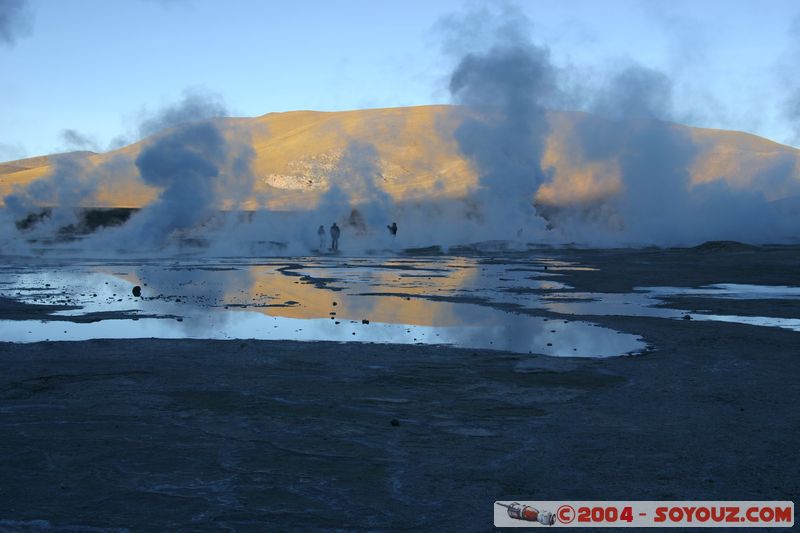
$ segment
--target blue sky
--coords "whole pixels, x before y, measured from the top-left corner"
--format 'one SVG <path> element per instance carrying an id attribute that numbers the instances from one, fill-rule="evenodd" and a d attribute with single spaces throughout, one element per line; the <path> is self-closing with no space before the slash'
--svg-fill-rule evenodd
<path id="1" fill-rule="evenodd" d="M 446 80 L 455 58 L 442 52 L 442 39 L 435 23 L 443 16 L 461 11 L 473 4 L 452 0 L 358 1 L 180 0 L 29 0 L 26 24 L 11 43 L 0 44 L 0 161 L 68 149 L 60 133 L 71 128 L 93 139 L 101 150 L 120 135 L 133 139 L 140 116 L 177 100 L 188 87 L 220 94 L 232 114 L 246 116 L 297 109 L 335 110 L 448 102 Z M 800 49 L 800 31 L 792 35 L 791 28 L 800 10 L 797 0 L 649 0 L 530 0 L 517 2 L 533 23 L 532 40 L 550 47 L 555 61 L 599 73 L 613 65 L 635 62 L 666 71 L 675 81 L 677 117 L 690 124 L 748 131 L 784 142 L 792 142 L 792 124 L 782 116 L 782 105 L 790 90 L 800 86 L 800 77 L 794 74 Z"/>

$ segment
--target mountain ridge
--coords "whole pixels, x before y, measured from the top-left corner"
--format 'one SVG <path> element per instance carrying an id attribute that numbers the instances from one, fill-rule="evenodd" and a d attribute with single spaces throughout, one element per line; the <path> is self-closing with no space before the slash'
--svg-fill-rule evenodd
<path id="1" fill-rule="evenodd" d="M 460 152 L 453 133 L 469 110 L 455 106 L 433 105 L 340 111 L 303 110 L 267 113 L 256 117 L 224 117 L 216 119 L 228 137 L 249 144 L 253 151 L 252 170 L 255 182 L 253 198 L 248 202 L 247 208 L 294 209 L 311 207 L 345 169 L 341 169 L 344 154 L 353 142 L 374 147 L 371 164 L 376 170 L 376 185 L 397 201 L 437 197 L 460 197 L 476 186 L 478 171 L 473 163 Z M 794 194 L 800 172 L 800 150 L 750 133 L 663 123 L 690 140 L 697 152 L 688 170 L 692 185 L 722 180 L 734 187 L 756 189 L 772 201 Z M 547 113 L 550 129 L 541 165 L 551 171 L 549 180 L 538 190 L 537 201 L 554 204 L 580 202 L 612 194 L 620 187 L 618 157 L 587 161 L 576 156 L 575 131 L 582 124 L 590 124 L 600 132 L 631 126 L 632 121 L 617 121 L 578 111 L 552 111 Z M 81 159 L 88 172 L 102 173 L 98 194 L 86 202 L 94 207 L 141 207 L 156 198 L 158 190 L 145 184 L 139 179 L 134 161 L 142 147 L 154 141 L 160 134 L 155 135 L 110 152 L 53 154 L 0 163 L 0 195 L 5 196 L 36 181 L 52 176 L 60 161 L 72 157 Z M 779 171 L 792 174 L 792 187 L 777 186 L 769 180 L 771 173 Z"/>

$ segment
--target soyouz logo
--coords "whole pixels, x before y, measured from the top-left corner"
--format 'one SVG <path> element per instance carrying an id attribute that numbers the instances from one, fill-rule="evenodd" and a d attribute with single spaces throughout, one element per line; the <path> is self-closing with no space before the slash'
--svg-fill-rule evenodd
<path id="1" fill-rule="evenodd" d="M 794 527 L 794 503 L 790 501 L 496 501 L 494 507 L 494 527 L 747 527 Z"/>
<path id="2" fill-rule="evenodd" d="M 504 507 L 507 509 L 508 516 L 514 519 L 532 522 L 537 522 L 543 525 L 553 525 L 555 522 L 555 516 L 550 511 L 540 511 L 532 506 L 522 505 L 518 502 L 514 502 L 510 504 L 506 504 L 499 502 L 495 504 Z"/>

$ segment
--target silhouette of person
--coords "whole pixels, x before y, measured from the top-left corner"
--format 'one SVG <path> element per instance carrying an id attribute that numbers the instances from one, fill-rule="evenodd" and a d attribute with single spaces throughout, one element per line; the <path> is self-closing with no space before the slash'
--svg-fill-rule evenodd
<path id="1" fill-rule="evenodd" d="M 324 226 L 325 225 L 320 225 L 317 232 L 319 239 L 319 250 L 321 251 L 325 249 L 326 241 L 326 232 Z"/>
<path id="2" fill-rule="evenodd" d="M 394 222 L 390 225 L 386 225 L 389 230 L 392 236 L 396 236 L 398 228 L 396 222 Z"/>
<path id="3" fill-rule="evenodd" d="M 338 251 L 338 242 L 340 234 L 340 230 L 337 224 L 334 222 L 330 228 L 330 232 L 332 243 L 331 250 Z"/>

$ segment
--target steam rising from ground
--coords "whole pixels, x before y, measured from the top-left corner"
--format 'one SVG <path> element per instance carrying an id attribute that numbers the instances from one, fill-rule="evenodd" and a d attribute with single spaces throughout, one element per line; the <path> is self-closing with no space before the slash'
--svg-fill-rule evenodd
<path id="1" fill-rule="evenodd" d="M 194 88 L 185 90 L 182 99 L 178 103 L 165 106 L 153 114 L 144 113 L 138 129 L 139 137 L 145 138 L 171 128 L 189 123 L 220 117 L 228 116 L 228 111 L 221 97 L 216 94 Z"/>
<path id="2" fill-rule="evenodd" d="M 487 228 L 500 229 L 499 238 L 509 238 L 508 229 L 516 231 L 519 238 L 526 229 L 541 229 L 544 225 L 543 220 L 537 216 L 533 203 L 534 195 L 539 186 L 547 180 L 547 175 L 540 165 L 549 129 L 544 101 L 554 90 L 554 73 L 547 50 L 523 41 L 512 40 L 497 44 L 484 54 L 469 54 L 462 59 L 451 76 L 449 87 L 455 101 L 474 109 L 476 113 L 465 118 L 455 131 L 455 137 L 463 154 L 477 166 L 479 179 L 478 188 L 470 195 L 478 214 Z"/>
<path id="3" fill-rule="evenodd" d="M 86 150 L 97 151 L 98 147 L 97 142 L 88 136 L 74 129 L 63 129 L 60 135 L 67 147 L 72 150 Z"/>
<path id="4" fill-rule="evenodd" d="M 114 232 L 114 236 L 133 246 L 156 247 L 164 246 L 173 237 L 185 236 L 218 213 L 228 201 L 235 203 L 232 207 L 239 208 L 244 196 L 252 191 L 252 174 L 249 169 L 252 151 L 248 144 L 229 142 L 213 122 L 206 121 L 182 125 L 158 136 L 142 150 L 135 163 L 144 182 L 162 190 L 158 198 L 135 215 L 125 226 Z"/>
<path id="5" fill-rule="evenodd" d="M 25 239 L 52 240 L 75 229 L 79 222 L 80 205 L 97 205 L 99 195 L 104 187 L 114 183 L 115 178 L 131 163 L 125 155 L 117 155 L 98 165 L 93 165 L 88 152 L 78 152 L 60 155 L 54 158 L 53 172 L 47 179 L 35 181 L 5 197 L 3 211 L 9 223 L 3 225 L 3 242 L 13 241 L 21 237 L 18 233 L 19 222 L 33 217 L 41 219 L 36 223 L 32 223 L 24 233 Z"/>
<path id="6" fill-rule="evenodd" d="M 102 250 L 172 250 L 193 241 L 211 254 L 305 254 L 329 246 L 328 228 L 335 221 L 342 229 L 342 249 L 353 253 L 435 245 L 450 246 L 490 240 L 524 243 L 575 243 L 588 246 L 645 245 L 692 245 L 708 240 L 743 240 L 753 242 L 796 242 L 800 236 L 800 214 L 792 197 L 800 198 L 800 185 L 792 164 L 779 164 L 758 176 L 759 188 L 736 187 L 726 180 L 692 184 L 691 170 L 700 148 L 687 129 L 674 124 L 673 82 L 667 74 L 634 64 L 612 68 L 594 85 L 574 83 L 583 73 L 553 63 L 549 49 L 531 38 L 535 33 L 527 19 L 514 9 L 486 10 L 448 17 L 441 25 L 446 51 L 455 58 L 448 84 L 459 122 L 450 133 L 478 176 L 477 184 L 464 198 L 398 202 L 387 194 L 379 150 L 367 141 L 352 139 L 330 176 L 329 187 L 315 207 L 297 213 L 243 212 L 246 203 L 265 204 L 255 193 L 252 143 L 219 117 L 227 113 L 219 97 L 188 91 L 181 102 L 143 120 L 138 133 L 149 138 L 134 163 L 139 181 L 158 190 L 158 198 L 120 226 L 100 231 L 81 241 L 84 248 Z M 12 229 L 4 239 L 21 242 L 12 222 L 52 205 L 52 211 L 24 234 L 25 239 L 57 237 L 62 228 L 77 224 L 74 207 L 98 196 L 113 179 L 117 165 L 132 162 L 112 158 L 110 164 L 93 165 L 88 154 L 76 154 L 58 159 L 51 179 L 34 183 L 5 198 L 4 227 Z M 569 161 L 615 170 L 612 176 L 599 176 L 615 186 L 607 192 L 555 202 L 545 194 L 549 187 L 575 180 L 545 163 L 551 127 L 548 111 L 566 105 L 593 113 L 598 119 L 577 120 L 566 141 Z M 779 190 L 790 200 L 778 203 L 768 201 L 760 190 Z M 394 238 L 385 227 L 395 220 L 401 229 Z M 68 136 L 76 147 L 86 140 L 77 134 Z M 325 230 L 323 244 L 316 230 L 321 224 Z"/>
<path id="7" fill-rule="evenodd" d="M 700 150 L 685 128 L 676 127 L 670 120 L 673 108 L 671 80 L 664 74 L 634 64 L 613 75 L 606 87 L 596 92 L 590 108 L 594 113 L 613 120 L 604 131 L 597 131 L 585 122 L 579 123 L 573 143 L 582 158 L 588 162 L 616 157 L 619 165 L 621 184 L 619 194 L 582 205 L 556 209 L 553 214 L 553 224 L 580 239 L 599 244 L 694 244 L 708 240 L 740 240 L 752 242 L 782 242 L 796 240 L 800 234 L 799 220 L 784 213 L 755 189 L 733 188 L 724 180 L 692 185 L 690 171 Z M 760 180 L 772 180 L 800 192 L 792 167 L 786 167 L 774 173 L 761 176 Z"/>
<path id="8" fill-rule="evenodd" d="M 492 41 L 483 52 L 468 51 L 460 60 L 449 82 L 455 101 L 471 107 L 477 118 L 466 118 L 455 134 L 462 152 L 476 164 L 480 185 L 473 195 L 479 214 L 496 235 L 522 224 L 530 241 L 570 241 L 591 245 L 695 244 L 710 239 L 747 240 L 757 242 L 782 242 L 800 239 L 800 219 L 783 212 L 755 190 L 735 189 L 722 180 L 706 184 L 692 184 L 690 171 L 699 149 L 685 130 L 669 122 L 673 114 L 672 82 L 666 74 L 634 64 L 609 74 L 605 82 L 577 93 L 567 82 L 580 76 L 551 64 L 549 50 L 527 40 L 532 31 L 523 16 L 507 8 L 493 20 L 484 9 L 480 17 L 495 28 Z M 536 212 L 529 206 L 542 187 L 554 178 L 552 170 L 542 167 L 543 147 L 548 135 L 547 106 L 560 102 L 582 102 L 581 107 L 609 120 L 601 131 L 596 128 L 597 121 L 579 121 L 569 145 L 584 163 L 614 160 L 619 170 L 619 188 L 615 194 L 570 205 L 545 205 L 540 201 Z M 759 177 L 795 194 L 800 194 L 800 183 L 789 165 Z M 451 31 L 475 34 L 475 14 L 459 19 L 451 16 L 446 27 Z M 536 216 L 547 218 L 548 230 L 544 231 Z M 466 38 L 450 38 L 450 43 L 469 42 Z"/>
<path id="9" fill-rule="evenodd" d="M 83 239 L 79 246 L 86 251 L 150 251 L 167 249 L 186 239 L 200 239 L 229 223 L 229 212 L 241 209 L 242 205 L 253 193 L 253 175 L 250 167 L 253 155 L 250 139 L 238 132 L 225 127 L 225 121 L 208 118 L 226 112 L 219 99 L 188 91 L 181 102 L 164 108 L 159 114 L 145 118 L 140 129 L 144 132 L 158 131 L 147 140 L 135 161 L 121 152 L 99 165 L 94 164 L 90 153 L 77 152 L 54 157 L 54 170 L 48 178 L 36 181 L 6 197 L 3 211 L 6 219 L 4 241 L 14 241 L 19 230 L 27 241 L 51 241 L 71 237 L 79 223 L 80 206 L 98 205 L 103 188 L 119 186 L 121 174 L 134 167 L 142 183 L 157 188 L 160 192 L 154 201 L 133 215 L 122 226 L 106 228 Z M 20 225 L 26 218 L 33 223 Z"/>

